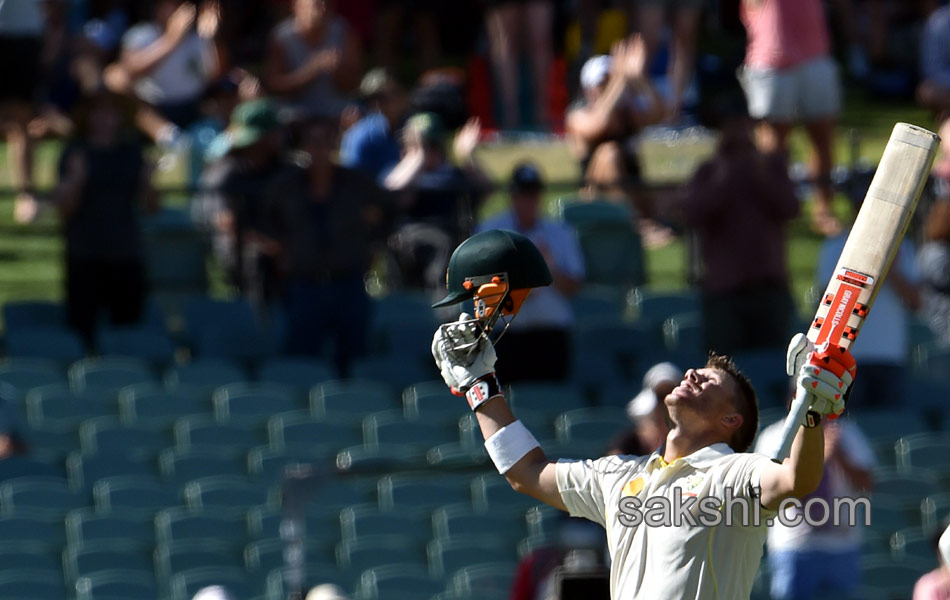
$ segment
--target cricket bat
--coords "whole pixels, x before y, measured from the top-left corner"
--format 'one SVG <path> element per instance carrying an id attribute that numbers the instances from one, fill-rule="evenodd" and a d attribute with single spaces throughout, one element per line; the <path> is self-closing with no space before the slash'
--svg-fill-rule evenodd
<path id="1" fill-rule="evenodd" d="M 930 172 L 940 140 L 933 132 L 905 123 L 896 123 L 883 155 L 807 334 L 808 339 L 817 346 L 827 342 L 847 348 L 855 341 L 881 286 L 908 226 Z M 784 425 L 781 445 L 773 460 L 780 463 L 789 455 L 794 438 L 804 422 L 810 402 L 808 392 L 799 386 Z"/>

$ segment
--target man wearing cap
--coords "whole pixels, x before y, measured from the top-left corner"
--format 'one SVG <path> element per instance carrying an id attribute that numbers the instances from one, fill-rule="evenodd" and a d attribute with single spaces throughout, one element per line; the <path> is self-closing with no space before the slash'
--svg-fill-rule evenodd
<path id="1" fill-rule="evenodd" d="M 652 213 L 650 205 L 639 189 L 640 171 L 637 155 L 632 143 L 634 137 L 641 129 L 662 119 L 664 111 L 663 103 L 646 74 L 646 52 L 642 38 L 636 36 L 629 40 L 617 43 L 610 55 L 595 56 L 587 61 L 581 71 L 582 103 L 567 113 L 566 126 L 575 156 L 580 160 L 583 184 L 601 193 L 626 195 L 632 200 L 641 216 L 649 217 Z"/>
<path id="2" fill-rule="evenodd" d="M 510 210 L 477 225 L 477 231 L 500 229 L 516 231 L 530 239 L 540 251 L 546 262 L 553 278 L 552 286 L 537 288 L 528 296 L 519 314 L 519 319 L 513 321 L 497 345 L 499 377 L 506 382 L 525 380 L 562 380 L 569 376 L 571 364 L 570 330 L 576 320 L 569 299 L 579 290 L 585 275 L 582 253 L 574 231 L 563 222 L 542 216 L 544 183 L 539 170 L 533 163 L 524 162 L 514 167 L 509 188 Z"/>
<path id="3" fill-rule="evenodd" d="M 370 112 L 343 134 L 340 153 L 340 161 L 343 166 L 361 171 L 376 180 L 400 161 L 400 147 L 396 132 L 402 124 L 408 105 L 405 90 L 393 76 L 380 68 L 368 72 L 361 83 L 360 92 L 369 108 Z"/>
<path id="4" fill-rule="evenodd" d="M 242 102 L 233 111 L 227 129 L 213 140 L 209 148 L 209 156 L 219 158 L 207 168 L 201 179 L 200 186 L 204 191 L 193 199 L 192 210 L 195 221 L 207 225 L 214 233 L 214 250 L 235 285 L 252 299 L 261 300 L 273 295 L 273 264 L 262 254 L 262 247 L 270 243 L 260 232 L 260 207 L 266 190 L 280 166 L 279 156 L 283 140 L 282 129 L 276 105 L 266 98 Z"/>
<path id="5" fill-rule="evenodd" d="M 648 451 L 658 448 L 665 442 L 669 429 L 669 417 L 663 400 L 677 385 L 683 379 L 683 370 L 669 362 L 662 362 L 651 367 L 644 376 L 642 390 L 627 404 L 627 413 L 634 426 L 637 438 L 643 448 Z"/>

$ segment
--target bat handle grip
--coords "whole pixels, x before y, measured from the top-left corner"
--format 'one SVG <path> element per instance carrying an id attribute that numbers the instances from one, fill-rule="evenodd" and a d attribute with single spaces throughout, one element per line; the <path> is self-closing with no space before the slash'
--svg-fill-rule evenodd
<path id="1" fill-rule="evenodd" d="M 801 426 L 804 425 L 807 411 L 809 406 L 808 398 L 809 394 L 802 386 L 798 386 L 788 414 L 783 427 L 781 444 L 772 460 L 780 464 L 789 456 L 793 442 Z"/>

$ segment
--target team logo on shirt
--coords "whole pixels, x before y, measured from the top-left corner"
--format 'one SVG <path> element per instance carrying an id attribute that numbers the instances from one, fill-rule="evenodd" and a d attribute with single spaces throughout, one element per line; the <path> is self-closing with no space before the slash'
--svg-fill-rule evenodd
<path id="1" fill-rule="evenodd" d="M 690 476 L 686 479 L 686 490 L 682 493 L 685 496 L 697 497 L 697 491 L 702 485 L 704 481 L 704 475 L 697 473 Z"/>
<path id="2" fill-rule="evenodd" d="M 622 490 L 621 497 L 635 496 L 643 489 L 644 485 L 644 481 L 642 477 L 637 477 L 626 484 Z"/>

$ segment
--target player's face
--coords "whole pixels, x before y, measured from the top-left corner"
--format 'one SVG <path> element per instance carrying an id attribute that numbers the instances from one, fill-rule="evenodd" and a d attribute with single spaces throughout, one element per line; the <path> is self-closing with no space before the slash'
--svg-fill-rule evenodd
<path id="1" fill-rule="evenodd" d="M 735 391 L 735 383 L 728 374 L 717 369 L 705 367 L 700 369 L 689 369 L 680 383 L 666 396 L 665 403 L 669 408 L 689 406 L 695 410 L 712 416 L 732 411 L 732 401 Z"/>

